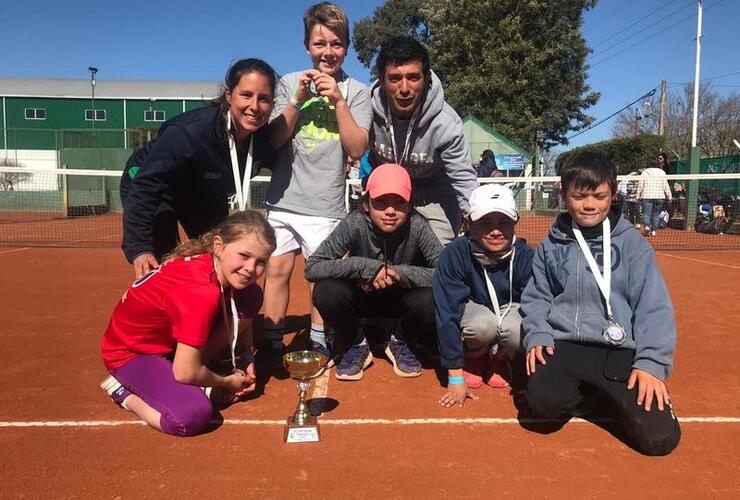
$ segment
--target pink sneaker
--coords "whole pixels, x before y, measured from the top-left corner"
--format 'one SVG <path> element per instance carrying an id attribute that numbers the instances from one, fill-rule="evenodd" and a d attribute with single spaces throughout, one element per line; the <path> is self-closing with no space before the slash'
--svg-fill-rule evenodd
<path id="1" fill-rule="evenodd" d="M 466 358 L 464 362 L 463 375 L 467 387 L 471 389 L 476 389 L 482 386 L 483 384 L 484 357 L 480 357 L 476 358 Z"/>
<path id="2" fill-rule="evenodd" d="M 495 358 L 490 358 L 486 364 L 485 370 L 486 376 L 486 384 L 495 389 L 506 388 L 510 386 L 509 382 L 506 380 L 511 378 L 509 362 Z"/>

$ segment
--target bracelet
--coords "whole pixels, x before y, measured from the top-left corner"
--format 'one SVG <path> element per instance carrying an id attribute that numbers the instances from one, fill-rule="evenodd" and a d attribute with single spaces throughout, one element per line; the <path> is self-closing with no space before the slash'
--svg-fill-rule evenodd
<path id="1" fill-rule="evenodd" d="M 452 384 L 456 385 L 465 383 L 464 377 L 462 376 L 455 376 L 451 377 L 448 377 L 448 384 Z"/>
<path id="2" fill-rule="evenodd" d="M 289 100 L 289 103 L 294 106 L 294 107 L 300 111 L 301 107 L 301 103 L 299 102 L 295 96 L 291 96 Z"/>

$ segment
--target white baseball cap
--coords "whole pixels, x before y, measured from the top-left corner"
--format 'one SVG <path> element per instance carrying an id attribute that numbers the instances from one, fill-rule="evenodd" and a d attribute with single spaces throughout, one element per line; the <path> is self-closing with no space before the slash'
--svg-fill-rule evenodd
<path id="1" fill-rule="evenodd" d="M 512 191 L 506 186 L 499 184 L 487 184 L 478 187 L 472 193 L 469 200 L 470 210 L 470 219 L 475 222 L 491 212 L 499 212 L 504 214 L 516 222 L 519 217 L 517 206 Z"/>

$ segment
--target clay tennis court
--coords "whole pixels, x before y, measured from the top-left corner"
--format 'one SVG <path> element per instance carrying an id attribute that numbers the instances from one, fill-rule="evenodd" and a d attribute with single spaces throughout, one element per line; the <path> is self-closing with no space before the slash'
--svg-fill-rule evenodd
<path id="1" fill-rule="evenodd" d="M 224 409 L 212 432 L 193 438 L 176 438 L 157 433 L 113 405 L 97 384 L 106 375 L 99 356 L 100 339 L 112 308 L 131 279 L 131 270 L 118 249 L 89 249 L 0 247 L 1 289 L 0 336 L 4 361 L 0 367 L 0 498 L 170 498 L 178 496 L 205 498 L 391 498 L 600 497 L 621 498 L 652 497 L 737 498 L 740 490 L 740 386 L 740 344 L 736 336 L 740 315 L 740 251 L 658 252 L 658 262 L 666 278 L 676 308 L 679 336 L 675 371 L 669 382 L 675 409 L 682 422 L 683 439 L 676 452 L 664 458 L 648 458 L 638 454 L 595 424 L 573 420 L 555 434 L 545 435 L 527 429 L 531 424 L 519 422 L 512 397 L 506 390 L 478 389 L 479 400 L 468 402 L 464 408 L 443 409 L 435 402 L 443 390 L 431 366 L 417 380 L 395 377 L 388 362 L 378 356 L 361 382 L 339 382 L 331 376 L 319 379 L 312 408 L 322 412 L 320 444 L 283 444 L 284 419 L 294 411 L 298 397 L 294 381 L 269 379 L 261 397 Z M 296 329 L 307 323 L 307 295 L 299 272 L 292 283 L 291 324 Z"/>

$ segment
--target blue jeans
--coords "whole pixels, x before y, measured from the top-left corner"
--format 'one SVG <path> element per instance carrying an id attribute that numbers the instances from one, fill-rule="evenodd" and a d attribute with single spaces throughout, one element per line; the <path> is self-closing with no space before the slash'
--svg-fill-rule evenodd
<path id="1" fill-rule="evenodd" d="M 657 230 L 658 226 L 660 212 L 663 204 L 663 200 L 655 199 L 642 199 L 642 211 L 643 225 L 650 228 L 652 230 Z"/>

